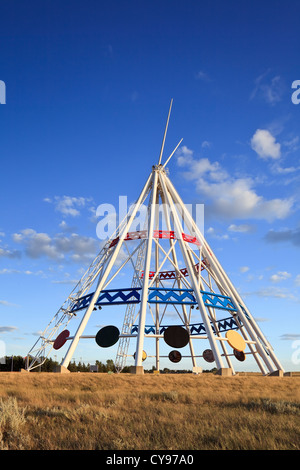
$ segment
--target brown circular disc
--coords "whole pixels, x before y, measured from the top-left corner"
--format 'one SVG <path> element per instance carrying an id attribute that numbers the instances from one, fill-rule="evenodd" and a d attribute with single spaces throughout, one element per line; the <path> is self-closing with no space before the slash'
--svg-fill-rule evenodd
<path id="1" fill-rule="evenodd" d="M 203 359 L 208 362 L 210 363 L 214 362 L 214 358 L 213 351 L 211 349 L 207 349 L 203 351 Z"/>
<path id="2" fill-rule="evenodd" d="M 104 347 L 104 348 L 113 346 L 119 339 L 119 335 L 120 333 L 118 328 L 114 326 L 110 325 L 106 326 L 99 330 L 95 338 L 96 342 L 100 347 Z"/>
<path id="3" fill-rule="evenodd" d="M 245 361 L 246 357 L 245 353 L 243 351 L 239 351 L 235 349 L 233 351 L 234 355 L 236 358 L 238 360 L 242 362 Z"/>
<path id="4" fill-rule="evenodd" d="M 172 347 L 177 348 L 182 348 L 188 344 L 189 340 L 189 335 L 188 331 L 184 328 L 179 326 L 170 326 L 165 330 L 164 335 L 164 339 L 167 344 Z"/>
<path id="5" fill-rule="evenodd" d="M 68 330 L 65 330 L 61 332 L 55 340 L 53 346 L 54 349 L 57 350 L 61 348 L 65 343 L 66 342 L 68 337 L 69 337 L 70 333 Z"/>
<path id="6" fill-rule="evenodd" d="M 168 355 L 170 361 L 174 363 L 176 363 L 180 362 L 180 361 L 182 357 L 182 356 L 180 352 L 175 350 L 173 350 L 169 353 L 169 357 Z"/>

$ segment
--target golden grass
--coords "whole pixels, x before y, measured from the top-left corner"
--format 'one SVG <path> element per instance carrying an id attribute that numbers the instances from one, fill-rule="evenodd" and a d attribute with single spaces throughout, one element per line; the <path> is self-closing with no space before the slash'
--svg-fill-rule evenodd
<path id="1" fill-rule="evenodd" d="M 299 418 L 300 414 L 300 377 L 273 377 L 251 376 L 221 377 L 210 374 L 194 375 L 154 375 L 134 376 L 126 374 L 116 375 L 83 373 L 62 375 L 50 373 L 0 373 L 0 449 L 50 450 L 205 450 L 227 449 L 232 450 L 298 450 L 300 446 Z"/>

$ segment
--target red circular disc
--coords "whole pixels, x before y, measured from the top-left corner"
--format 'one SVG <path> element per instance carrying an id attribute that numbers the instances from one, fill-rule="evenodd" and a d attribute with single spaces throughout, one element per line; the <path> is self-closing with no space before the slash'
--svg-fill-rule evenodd
<path id="1" fill-rule="evenodd" d="M 53 346 L 54 349 L 57 350 L 61 348 L 65 343 L 66 342 L 68 337 L 69 337 L 70 333 L 68 330 L 65 330 L 61 332 L 55 340 Z"/>

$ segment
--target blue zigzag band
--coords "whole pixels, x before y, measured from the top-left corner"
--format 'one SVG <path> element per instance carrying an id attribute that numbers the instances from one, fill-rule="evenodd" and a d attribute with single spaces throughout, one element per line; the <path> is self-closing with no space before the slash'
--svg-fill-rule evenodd
<path id="1" fill-rule="evenodd" d="M 148 303 L 160 303 L 174 305 L 197 305 L 193 289 L 179 289 L 149 288 L 148 299 Z M 140 303 L 141 299 L 141 288 L 129 288 L 125 289 L 117 289 L 103 290 L 100 294 L 95 304 L 96 306 L 107 305 L 113 305 L 135 303 Z M 230 312 L 237 312 L 237 311 L 230 297 L 205 291 L 200 291 L 205 305 L 213 308 L 226 310 Z M 88 307 L 93 297 L 94 293 L 92 293 L 81 297 L 75 301 L 71 309 L 71 313 Z"/>
<path id="2" fill-rule="evenodd" d="M 219 333 L 233 329 L 238 329 L 239 327 L 233 317 L 229 317 L 216 322 Z M 196 335 L 205 335 L 206 331 L 204 323 L 199 323 L 195 324 L 189 324 L 189 331 L 191 336 Z M 145 325 L 145 334 L 155 334 L 156 332 L 155 326 L 151 325 Z M 163 334 L 166 329 L 172 325 L 166 325 L 164 326 L 160 326 L 159 330 L 159 334 Z M 131 334 L 138 333 L 138 325 L 133 325 L 131 330 Z M 211 326 L 214 333 L 216 333 L 216 330 L 212 322 Z M 177 325 L 183 327 L 185 325 Z"/>

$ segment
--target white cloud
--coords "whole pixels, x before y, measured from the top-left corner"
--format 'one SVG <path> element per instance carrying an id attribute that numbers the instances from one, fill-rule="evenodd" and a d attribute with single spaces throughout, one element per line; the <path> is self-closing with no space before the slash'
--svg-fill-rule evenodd
<path id="1" fill-rule="evenodd" d="M 271 169 L 274 174 L 285 175 L 289 174 L 294 173 L 300 170 L 300 166 L 296 167 L 294 166 L 282 168 L 281 166 L 276 163 L 277 164 L 272 165 Z"/>
<path id="2" fill-rule="evenodd" d="M 300 339 L 300 334 L 289 333 L 285 333 L 287 334 L 284 334 L 280 336 L 281 340 L 296 341 L 294 340 Z"/>
<path id="3" fill-rule="evenodd" d="M 254 189 L 255 180 L 249 177 L 245 178 L 235 177 L 231 175 L 217 162 L 210 162 L 206 157 L 198 160 L 193 158 L 193 151 L 185 147 L 178 152 L 178 162 L 179 166 L 188 170 L 182 173 L 186 179 L 195 181 L 196 189 L 204 198 L 206 205 L 206 214 L 210 213 L 216 216 L 229 219 L 249 219 L 249 218 L 266 220 L 270 222 L 276 219 L 284 219 L 289 215 L 294 202 L 292 198 L 286 199 L 279 199 L 279 198 L 267 200 L 262 196 L 258 195 Z"/>
<path id="4" fill-rule="evenodd" d="M 254 317 L 254 319 L 257 323 L 268 322 L 270 321 L 270 319 L 263 317 Z"/>
<path id="5" fill-rule="evenodd" d="M 257 129 L 251 140 L 251 147 L 261 158 L 265 159 L 267 158 L 276 159 L 280 158 L 281 154 L 281 148 L 280 143 L 277 143 L 275 138 L 268 130 L 262 129 Z"/>
<path id="6" fill-rule="evenodd" d="M 19 328 L 12 326 L 0 326 L 0 333 L 9 332 L 11 332 L 16 330 Z"/>
<path id="7" fill-rule="evenodd" d="M 196 74 L 196 79 L 201 80 L 207 82 L 211 81 L 211 80 L 208 74 L 205 72 L 201 70 Z"/>
<path id="8" fill-rule="evenodd" d="M 300 228 L 295 228 L 297 229 L 285 229 L 277 231 L 276 231 L 272 229 L 266 234 L 264 238 L 268 243 L 272 243 L 289 242 L 296 246 L 300 247 Z"/>
<path id="9" fill-rule="evenodd" d="M 67 284 L 76 285 L 78 283 L 78 279 L 68 279 L 64 280 L 56 280 L 50 281 L 54 284 Z"/>
<path id="10" fill-rule="evenodd" d="M 78 235 L 73 233 L 69 236 L 57 235 L 52 238 L 46 233 L 39 233 L 32 229 L 25 229 L 18 233 L 13 234 L 13 240 L 18 243 L 24 245 L 26 254 L 31 258 L 36 259 L 44 256 L 50 259 L 57 261 L 65 259 L 68 255 L 70 260 L 77 262 L 85 262 L 93 259 L 99 250 L 99 242 L 92 238 Z"/>
<path id="11" fill-rule="evenodd" d="M 250 268 L 247 266 L 242 266 L 244 267 L 240 267 L 240 271 L 241 273 L 245 273 L 249 271 Z"/>
<path id="12" fill-rule="evenodd" d="M 228 176 L 227 172 L 222 168 L 218 162 L 211 163 L 208 158 L 202 158 L 198 160 L 193 158 L 194 151 L 185 146 L 181 146 L 177 152 L 177 164 L 181 167 L 185 167 L 189 169 L 183 175 L 188 179 L 196 179 L 208 174 L 210 178 L 216 181 L 220 181 Z"/>
<path id="13" fill-rule="evenodd" d="M 204 148 L 210 148 L 211 146 L 211 142 L 205 140 L 205 141 L 202 142 L 201 147 Z"/>
<path id="14" fill-rule="evenodd" d="M 269 104 L 273 106 L 277 103 L 281 101 L 284 91 L 285 87 L 283 81 L 279 75 L 277 75 L 271 78 L 267 78 L 271 71 L 269 68 L 268 70 L 255 79 L 254 84 L 255 82 L 255 87 L 250 96 L 250 100 L 252 100 L 256 97 L 260 97 Z"/>
<path id="15" fill-rule="evenodd" d="M 75 226 L 70 226 L 63 220 L 59 225 L 60 229 L 64 232 L 75 232 L 76 228 Z"/>
<path id="16" fill-rule="evenodd" d="M 187 164 L 191 163 L 193 160 L 193 153 L 195 153 L 186 146 L 184 144 L 183 146 L 179 148 L 180 149 L 176 152 L 177 158 L 177 164 L 180 166 L 184 166 Z"/>
<path id="17" fill-rule="evenodd" d="M 16 307 L 17 305 L 12 303 L 5 300 L 0 300 L 0 305 L 2 305 L 8 307 Z"/>
<path id="18" fill-rule="evenodd" d="M 0 270 L 0 275 L 15 274 L 24 274 L 28 276 L 29 275 L 45 277 L 45 273 L 41 270 L 35 271 L 35 272 L 28 270 L 20 270 L 8 268 L 4 268 Z"/>
<path id="19" fill-rule="evenodd" d="M 284 141 L 283 144 L 287 147 L 288 151 L 288 153 L 292 153 L 297 151 L 300 148 L 299 143 L 299 136 L 294 136 L 296 137 L 293 137 L 289 140 L 288 141 Z"/>
<path id="20" fill-rule="evenodd" d="M 80 209 L 84 208 L 88 203 L 92 202 L 92 198 L 64 196 L 55 196 L 53 200 L 49 198 L 44 198 L 44 201 L 50 203 L 55 203 L 55 210 L 61 213 L 66 216 L 70 216 L 75 217 L 80 215 Z"/>
<path id="21" fill-rule="evenodd" d="M 223 240 L 228 240 L 229 238 L 228 234 L 220 235 L 218 233 L 213 227 L 209 227 L 207 231 L 207 233 L 213 237 L 213 238 Z"/>
<path id="22" fill-rule="evenodd" d="M 80 213 L 78 209 L 84 206 L 86 201 L 85 202 L 85 198 L 81 197 L 80 198 L 74 197 L 64 196 L 60 199 L 57 198 L 57 201 L 56 210 L 60 212 L 65 215 L 78 216 Z"/>
<path id="23" fill-rule="evenodd" d="M 242 224 L 238 225 L 232 224 L 228 227 L 228 230 L 232 232 L 243 233 L 250 233 L 255 231 L 255 227 L 253 225 L 247 224 Z"/>
<path id="24" fill-rule="evenodd" d="M 243 293 L 243 296 L 248 296 L 252 295 L 257 296 L 261 298 L 271 298 L 284 299 L 292 301 L 299 302 L 299 298 L 297 297 L 293 294 L 287 289 L 280 288 L 277 286 L 269 286 L 271 287 L 262 288 L 256 291 L 245 293 Z"/>
<path id="25" fill-rule="evenodd" d="M 270 278 L 271 281 L 275 283 L 277 283 L 290 278 L 291 276 L 291 274 L 285 271 L 284 272 L 280 271 L 275 274 L 273 274 Z"/>
<path id="26" fill-rule="evenodd" d="M 58 251 L 55 244 L 49 235 L 45 233 L 38 233 L 32 229 L 25 229 L 18 233 L 13 234 L 13 239 L 15 242 L 24 244 L 26 248 L 26 254 L 31 258 L 38 258 L 44 255 L 52 259 L 64 258 L 64 255 Z"/>
<path id="27" fill-rule="evenodd" d="M 285 218 L 290 212 L 292 201 L 284 199 L 265 200 L 263 197 L 258 195 L 252 187 L 254 183 L 250 178 L 241 178 L 235 179 L 229 178 L 223 181 L 217 183 L 209 181 L 205 179 L 199 178 L 197 182 L 197 190 L 207 198 L 212 201 L 212 209 L 215 215 L 231 219 L 234 218 L 245 219 L 249 218 L 271 220 Z"/>
<path id="28" fill-rule="evenodd" d="M 19 258 L 21 256 L 20 251 L 16 250 L 11 250 L 4 248 L 0 248 L 0 259 L 1 257 L 14 258 Z"/>

